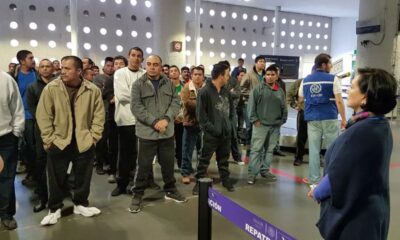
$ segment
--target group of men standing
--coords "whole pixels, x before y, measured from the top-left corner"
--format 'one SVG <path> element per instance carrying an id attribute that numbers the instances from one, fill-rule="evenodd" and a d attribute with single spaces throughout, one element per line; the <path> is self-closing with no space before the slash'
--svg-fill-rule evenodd
<path id="1" fill-rule="evenodd" d="M 44 59 L 39 62 L 38 74 L 33 68 L 34 62 L 32 53 L 25 50 L 18 52 L 17 57 L 21 64 L 21 69 L 16 82 L 6 73 L 1 73 L 0 89 L 5 89 L 5 93 L 0 96 L 1 104 L 0 153 L 4 166 L 0 180 L 0 215 L 2 223 L 7 229 L 16 229 L 14 181 L 17 163 L 18 137 L 24 136 L 35 155 L 27 162 L 36 164 L 28 173 L 34 175 L 38 185 L 39 204 L 33 210 L 37 212 L 49 207 L 49 213 L 41 220 L 42 225 L 55 225 L 61 216 L 64 198 L 70 195 L 74 204 L 73 213 L 88 217 L 102 213 L 98 208 L 90 207 L 88 201 L 93 164 L 96 158 L 98 174 L 104 174 L 103 164 L 108 158 L 110 166 L 109 182 L 118 182 L 111 195 L 115 196 L 132 192 L 133 196 L 129 211 L 135 213 L 142 211 L 144 191 L 148 188 L 159 189 L 153 178 L 153 159 L 158 158 L 164 183 L 165 198 L 180 203 L 187 202 L 186 198 L 177 190 L 174 172 L 175 157 L 181 158 L 179 165 L 183 183 L 190 184 L 193 173 L 196 182 L 192 194 L 198 194 L 198 180 L 207 176 L 207 171 L 211 158 L 215 154 L 222 185 L 229 191 L 235 190 L 230 177 L 228 158 L 235 151 L 231 143 L 235 144 L 242 117 L 246 123 L 246 143 L 251 146 L 248 152 L 250 156 L 247 183 L 254 184 L 258 174 L 270 181 L 276 181 L 276 176 L 271 173 L 270 167 L 274 152 L 278 152 L 280 129 L 287 119 L 286 94 L 285 85 L 279 77 L 280 69 L 273 65 L 265 69 L 265 59 L 261 56 L 256 57 L 254 68 L 249 73 L 241 66 L 235 68 L 231 77 L 229 61 L 221 61 L 213 66 L 210 80 L 205 78 L 203 65 L 186 69 L 184 83 L 179 82 L 179 68 L 172 65 L 167 73 L 163 72 L 162 58 L 157 55 L 149 55 L 145 61 L 142 49 L 136 47 L 129 49 L 128 58 L 120 57 L 105 60 L 104 74 L 94 78 L 93 83 L 82 77 L 85 69 L 83 60 L 75 56 L 62 57 L 60 76 L 53 79 L 54 68 L 50 60 Z M 305 100 L 304 120 L 308 122 L 308 136 L 310 143 L 310 176 L 305 181 L 315 185 L 319 180 L 319 148 L 323 137 L 329 144 L 339 131 L 335 124 L 338 110 L 344 120 L 344 109 L 340 93 L 340 82 L 328 73 L 331 67 L 330 56 L 322 54 L 315 59 L 316 71 L 298 85 L 298 93 L 294 101 L 302 120 L 301 104 Z M 192 156 L 195 146 L 200 154 L 196 171 L 192 168 Z M 303 153 L 297 153 L 295 164 L 301 164 Z M 177 141 L 177 130 L 181 124 L 182 139 Z M 303 147 L 305 140 L 297 142 Z M 177 151 L 177 142 L 182 142 Z M 144 61 L 146 71 L 141 67 Z"/>

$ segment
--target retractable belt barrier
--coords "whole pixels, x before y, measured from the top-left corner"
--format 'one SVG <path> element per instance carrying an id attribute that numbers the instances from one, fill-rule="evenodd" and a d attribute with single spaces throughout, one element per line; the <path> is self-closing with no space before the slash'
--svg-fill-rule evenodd
<path id="1" fill-rule="evenodd" d="M 295 238 L 251 212 L 236 203 L 223 195 L 211 187 L 212 185 L 212 180 L 208 178 L 199 179 L 199 196 L 198 231 L 198 240 L 211 240 L 212 224 L 212 218 L 211 209 L 217 212 L 233 223 L 248 234 L 255 239 L 264 240 L 295 240 Z"/>

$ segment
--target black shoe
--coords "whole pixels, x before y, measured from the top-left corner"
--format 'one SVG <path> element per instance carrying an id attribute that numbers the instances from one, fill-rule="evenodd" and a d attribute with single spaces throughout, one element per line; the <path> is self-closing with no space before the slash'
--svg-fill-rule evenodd
<path id="1" fill-rule="evenodd" d="M 40 203 L 38 205 L 34 206 L 33 211 L 35 213 L 37 213 L 47 208 L 46 207 L 47 202 L 45 201 L 40 201 Z"/>
<path id="2" fill-rule="evenodd" d="M 104 169 L 101 167 L 97 166 L 96 169 L 96 173 L 99 175 L 104 175 L 105 173 Z"/>
<path id="3" fill-rule="evenodd" d="M 233 185 L 230 180 L 223 180 L 222 183 L 223 187 L 224 187 L 230 192 L 236 191 L 235 190 L 235 189 Z"/>
<path id="4" fill-rule="evenodd" d="M 286 156 L 286 154 L 285 154 L 280 150 L 274 150 L 273 154 L 279 156 Z"/>
<path id="5" fill-rule="evenodd" d="M 141 211 L 142 205 L 142 196 L 138 195 L 135 195 L 132 199 L 131 204 L 129 208 L 129 212 L 133 213 L 137 213 Z"/>
<path id="6" fill-rule="evenodd" d="M 193 196 L 194 195 L 198 195 L 199 193 L 199 185 L 197 181 L 196 182 L 196 183 L 192 191 Z"/>
<path id="7" fill-rule="evenodd" d="M 2 226 L 7 230 L 13 230 L 17 228 L 17 224 L 16 220 L 12 217 L 10 218 L 5 218 L 3 219 L 2 217 L 1 222 Z"/>
<path id="8" fill-rule="evenodd" d="M 167 192 L 166 191 L 165 198 L 167 200 L 173 200 L 178 203 L 182 203 L 187 202 L 187 199 L 183 196 L 176 190 L 175 191 Z"/>
<path id="9" fill-rule="evenodd" d="M 261 173 L 260 175 L 262 175 L 260 176 L 266 179 L 271 182 L 273 182 L 277 181 L 277 179 L 275 175 L 269 172 L 265 173 Z"/>
<path id="10" fill-rule="evenodd" d="M 293 163 L 294 166 L 301 166 L 303 162 L 302 160 L 296 159 Z"/>
<path id="11" fill-rule="evenodd" d="M 126 194 L 127 193 L 125 189 L 126 188 L 121 188 L 117 186 L 111 193 L 111 197 L 112 195 L 113 197 L 118 196 L 122 194 Z"/>
<path id="12" fill-rule="evenodd" d="M 162 188 L 153 181 L 151 181 L 148 186 L 148 188 L 152 189 L 153 190 L 159 190 Z"/>

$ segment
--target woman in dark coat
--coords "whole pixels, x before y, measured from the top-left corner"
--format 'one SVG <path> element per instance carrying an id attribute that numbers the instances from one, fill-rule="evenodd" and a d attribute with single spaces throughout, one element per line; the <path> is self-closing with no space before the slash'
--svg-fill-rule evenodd
<path id="1" fill-rule="evenodd" d="M 348 92 L 348 106 L 354 109 L 356 113 L 350 120 L 344 133 L 338 137 L 325 154 L 326 166 L 324 170 L 324 176 L 320 183 L 308 193 L 308 196 L 319 202 L 321 206 L 320 218 L 317 225 L 323 238 L 329 240 L 357 239 L 380 240 L 387 239 L 390 215 L 389 178 L 389 166 L 393 143 L 390 125 L 383 115 L 394 109 L 396 102 L 397 83 L 393 76 L 383 70 L 377 69 L 359 69 L 357 77 L 353 80 L 352 85 Z"/>

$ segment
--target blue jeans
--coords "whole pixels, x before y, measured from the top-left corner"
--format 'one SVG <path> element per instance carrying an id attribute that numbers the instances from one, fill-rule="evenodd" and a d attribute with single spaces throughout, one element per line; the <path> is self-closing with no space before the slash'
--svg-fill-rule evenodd
<path id="1" fill-rule="evenodd" d="M 261 125 L 257 127 L 253 125 L 253 129 L 251 141 L 251 145 L 250 162 L 248 168 L 248 177 L 256 177 L 259 173 L 264 174 L 268 173 L 270 168 L 271 163 L 273 158 L 273 151 L 276 145 L 277 140 L 279 136 L 279 132 L 280 128 L 279 126 L 267 126 Z"/>
<path id="2" fill-rule="evenodd" d="M 188 176 L 195 172 L 194 171 L 192 165 L 192 160 L 193 152 L 197 142 L 200 137 L 200 128 L 198 127 L 184 126 L 183 132 L 182 143 L 182 155 L 181 172 L 182 176 Z"/>
<path id="3" fill-rule="evenodd" d="M 16 207 L 15 188 L 14 184 L 16 173 L 17 164 L 18 148 L 18 138 L 11 133 L 5 134 L 7 135 L 0 136 L 0 154 L 4 162 L 4 168 L 0 174 L 0 218 L 8 219 L 14 216 L 16 212 Z"/>
<path id="4" fill-rule="evenodd" d="M 323 141 L 327 150 L 334 140 L 338 137 L 339 133 L 339 121 L 335 119 L 333 120 L 313 121 L 309 121 L 307 125 L 308 129 L 309 154 L 309 180 L 311 184 L 317 184 L 320 180 L 321 176 L 320 165 L 320 153 L 322 146 Z"/>

